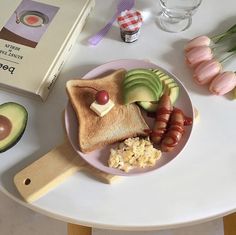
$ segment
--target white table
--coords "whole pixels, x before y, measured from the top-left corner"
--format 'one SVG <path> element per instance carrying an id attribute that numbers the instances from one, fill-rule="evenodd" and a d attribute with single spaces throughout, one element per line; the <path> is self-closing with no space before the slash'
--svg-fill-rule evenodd
<path id="1" fill-rule="evenodd" d="M 86 25 L 47 102 L 43 103 L 1 91 L 0 96 L 1 103 L 9 101 L 15 101 L 24 105 L 29 112 L 29 120 L 26 132 L 20 142 L 14 148 L 0 155 L 0 190 L 13 199 L 27 207 L 44 214 L 67 222 L 100 228 L 134 230 L 152 230 L 178 227 L 207 221 L 235 211 L 236 207 L 236 173 L 236 151 L 235 144 L 236 134 L 235 127 L 236 114 L 235 110 L 236 102 L 224 97 L 211 96 L 205 87 L 200 87 L 194 84 L 191 78 L 191 72 L 184 63 L 183 46 L 188 39 L 203 34 L 213 34 L 221 32 L 235 23 L 235 11 L 236 3 L 232 0 L 217 2 L 213 0 L 204 1 L 198 11 L 193 18 L 193 23 L 190 29 L 181 33 L 173 34 L 162 31 L 156 23 L 156 18 L 158 11 L 158 1 L 150 0 L 136 0 L 136 8 L 142 11 L 145 20 L 139 40 L 131 44 L 127 44 L 121 41 L 118 29 L 115 25 L 104 40 L 97 47 L 89 47 L 86 43 L 86 39 L 107 21 L 115 8 L 114 1 L 99 0 Z M 65 90 L 65 82 L 72 78 L 81 76 L 102 63 L 122 58 L 148 59 L 175 74 L 184 84 L 188 90 L 193 103 L 200 112 L 200 122 L 195 126 L 188 145 L 179 156 L 168 164 L 156 171 L 138 176 L 124 178 L 112 185 L 103 184 L 95 180 L 86 174 L 78 172 L 48 194 L 32 204 L 25 203 L 19 195 L 13 183 L 13 176 L 20 170 L 47 152 L 55 146 L 63 142 L 64 132 L 61 120 L 61 115 L 67 101 Z M 230 69 L 235 70 L 236 62 L 232 60 L 226 66 Z"/>

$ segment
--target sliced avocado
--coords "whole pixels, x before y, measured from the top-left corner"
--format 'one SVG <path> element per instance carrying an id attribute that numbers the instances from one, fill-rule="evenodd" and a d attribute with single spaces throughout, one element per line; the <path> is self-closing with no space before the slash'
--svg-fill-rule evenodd
<path id="1" fill-rule="evenodd" d="M 176 87 L 174 83 L 172 83 L 167 85 L 170 85 L 170 87 L 166 86 L 167 87 L 165 88 L 169 90 L 169 94 L 172 105 L 174 105 L 174 104 L 178 98 L 179 94 L 179 88 L 177 85 Z M 156 111 L 158 106 L 158 102 L 151 102 L 139 101 L 141 102 L 137 102 L 139 106 L 143 108 L 145 110 L 149 112 L 154 112 Z"/>
<path id="2" fill-rule="evenodd" d="M 172 78 L 168 78 L 163 80 L 164 85 L 170 84 L 171 83 L 175 83 L 177 85 L 175 82 L 176 81 Z"/>
<path id="3" fill-rule="evenodd" d="M 159 69 L 151 69 L 152 72 L 156 73 L 156 74 L 159 78 L 160 82 L 161 80 L 163 84 L 163 87 L 161 95 L 165 93 L 167 93 L 169 94 L 172 105 L 175 103 L 179 95 L 179 87 L 175 80 L 165 73 Z M 137 102 L 140 107 L 149 112 L 155 112 L 157 109 L 158 105 L 158 101 L 154 102 L 142 101 L 138 102 Z"/>
<path id="4" fill-rule="evenodd" d="M 178 86 L 176 82 L 171 82 L 173 83 L 168 83 L 167 86 L 169 89 L 173 87 L 177 87 Z"/>
<path id="5" fill-rule="evenodd" d="M 166 80 L 171 79 L 169 75 L 165 74 L 161 74 L 163 75 L 159 75 L 159 78 L 162 82 Z"/>
<path id="6" fill-rule="evenodd" d="M 141 102 L 137 102 L 139 106 L 143 108 L 145 110 L 149 112 L 156 112 L 158 106 L 158 102 L 154 102 L 140 101 Z"/>
<path id="7" fill-rule="evenodd" d="M 169 94 L 170 93 L 170 89 L 173 87 L 177 87 L 178 85 L 172 78 L 173 82 L 170 82 L 166 84 L 164 84 L 164 88 L 163 93 L 167 93 L 166 92 Z"/>
<path id="8" fill-rule="evenodd" d="M 168 75 L 164 72 L 158 69 L 152 69 L 153 72 L 158 76 L 160 81 L 167 80 L 167 79 L 171 79 L 169 75 Z"/>
<path id="9" fill-rule="evenodd" d="M 124 81 L 124 83 L 125 83 L 131 80 L 136 79 L 140 77 L 146 77 L 144 78 L 149 79 L 151 80 L 157 85 L 157 89 L 162 89 L 162 84 L 158 76 L 151 70 L 147 69 L 143 69 L 139 68 L 140 69 L 135 69 L 129 70 L 126 74 Z M 132 76 L 136 75 L 135 76 L 135 77 Z"/>
<path id="10" fill-rule="evenodd" d="M 151 69 L 151 71 L 152 71 L 159 76 L 166 75 L 164 72 L 159 69 Z"/>
<path id="11" fill-rule="evenodd" d="M 169 93 L 170 99 L 172 104 L 174 104 L 179 96 L 179 90 L 180 90 L 178 86 L 174 86 L 176 87 L 172 87 L 169 89 Z"/>
<path id="12" fill-rule="evenodd" d="M 155 72 L 149 69 L 137 68 L 136 69 L 132 69 L 127 72 L 126 75 L 127 77 L 131 75 L 138 74 L 142 73 L 145 74 L 152 76 L 156 75 L 155 74 Z"/>
<path id="13" fill-rule="evenodd" d="M 145 85 L 146 84 L 136 84 L 126 89 L 124 89 L 123 95 L 125 105 L 126 104 L 133 103 L 139 101 L 156 101 L 157 99 L 156 95 L 150 87 Z"/>
<path id="14" fill-rule="evenodd" d="M 19 141 L 25 130 L 28 118 L 28 114 L 26 110 L 22 105 L 13 102 L 9 102 L 1 105 L 0 106 L 0 152 L 3 152 L 7 150 L 13 146 Z"/>
<path id="15" fill-rule="evenodd" d="M 134 80 L 133 80 L 125 84 L 124 83 L 123 89 L 125 93 L 130 87 L 131 87 L 135 85 L 143 86 L 147 86 L 155 95 L 156 96 L 156 100 L 158 100 L 161 94 L 161 90 L 157 89 L 156 88 L 149 80 L 143 79 L 136 79 Z"/>
<path id="16" fill-rule="evenodd" d="M 130 75 L 127 77 L 125 77 L 123 84 L 124 86 L 127 85 L 127 84 L 137 80 L 146 80 L 151 83 L 152 86 L 155 87 L 156 90 L 160 89 L 161 83 L 162 82 L 157 82 L 156 79 L 148 74 L 142 73 L 137 73 L 139 74 L 134 74 Z"/>
<path id="17" fill-rule="evenodd" d="M 176 84 L 175 80 L 165 73 L 160 70 L 156 69 L 158 70 L 153 70 L 154 72 L 159 74 L 159 77 L 161 81 L 162 81 L 164 86 L 163 93 L 166 92 L 167 88 L 169 91 L 169 95 L 172 103 L 173 105 L 176 101 L 179 95 L 179 87 L 177 83 Z M 176 87 L 178 88 L 175 88 Z"/>
<path id="18" fill-rule="evenodd" d="M 174 82 L 175 83 L 170 83 L 164 88 L 167 89 L 168 89 L 168 91 L 172 105 L 174 105 L 179 96 L 179 86 Z M 154 112 L 156 111 L 158 106 L 158 102 L 150 102 L 140 101 L 142 102 L 137 102 L 139 106 L 143 108 L 145 110 L 149 112 Z"/>

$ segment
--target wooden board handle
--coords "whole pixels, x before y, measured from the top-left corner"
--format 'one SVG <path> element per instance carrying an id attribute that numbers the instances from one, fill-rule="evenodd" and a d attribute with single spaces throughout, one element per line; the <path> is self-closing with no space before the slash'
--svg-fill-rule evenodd
<path id="1" fill-rule="evenodd" d="M 15 175 L 14 180 L 15 185 L 25 201 L 30 202 L 36 200 L 43 195 L 56 186 L 61 182 L 74 173 L 83 167 L 85 163 L 78 155 L 72 148 L 69 142 L 65 142 L 65 143 L 53 149 L 42 157 L 37 160 L 27 167 Z"/>
<path id="2" fill-rule="evenodd" d="M 58 185 L 68 177 L 75 173 L 77 171 L 83 169 L 87 171 L 96 177 L 96 178 L 105 183 L 111 183 L 121 177 L 117 176 L 108 174 L 101 171 L 87 164 L 73 149 L 68 141 L 61 145 L 56 147 L 46 154 L 25 168 L 15 175 L 14 179 L 14 183 L 19 192 L 25 201 L 32 202 L 36 200 L 44 195 L 50 190 Z"/>

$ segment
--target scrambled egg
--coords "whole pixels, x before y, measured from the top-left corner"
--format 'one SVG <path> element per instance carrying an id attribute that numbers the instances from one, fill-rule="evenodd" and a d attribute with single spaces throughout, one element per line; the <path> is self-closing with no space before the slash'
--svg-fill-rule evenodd
<path id="1" fill-rule="evenodd" d="M 146 139 L 142 139 L 138 137 L 134 137 L 136 138 L 129 138 L 122 142 L 118 147 L 114 149 L 112 147 L 108 163 L 109 167 L 116 168 L 117 168 L 126 172 L 134 168 L 140 168 L 151 167 L 155 165 L 157 160 L 161 157 L 161 151 L 153 147 L 152 143 L 150 142 L 148 138 Z"/>

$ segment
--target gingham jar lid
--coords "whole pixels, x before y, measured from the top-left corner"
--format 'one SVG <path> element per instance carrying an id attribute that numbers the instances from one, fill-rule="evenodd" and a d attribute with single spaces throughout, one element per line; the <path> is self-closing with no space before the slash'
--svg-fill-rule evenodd
<path id="1" fill-rule="evenodd" d="M 143 20 L 140 12 L 135 10 L 128 10 L 121 12 L 117 19 L 118 23 L 120 26 L 120 28 L 126 31 L 135 31 L 140 29 Z"/>

